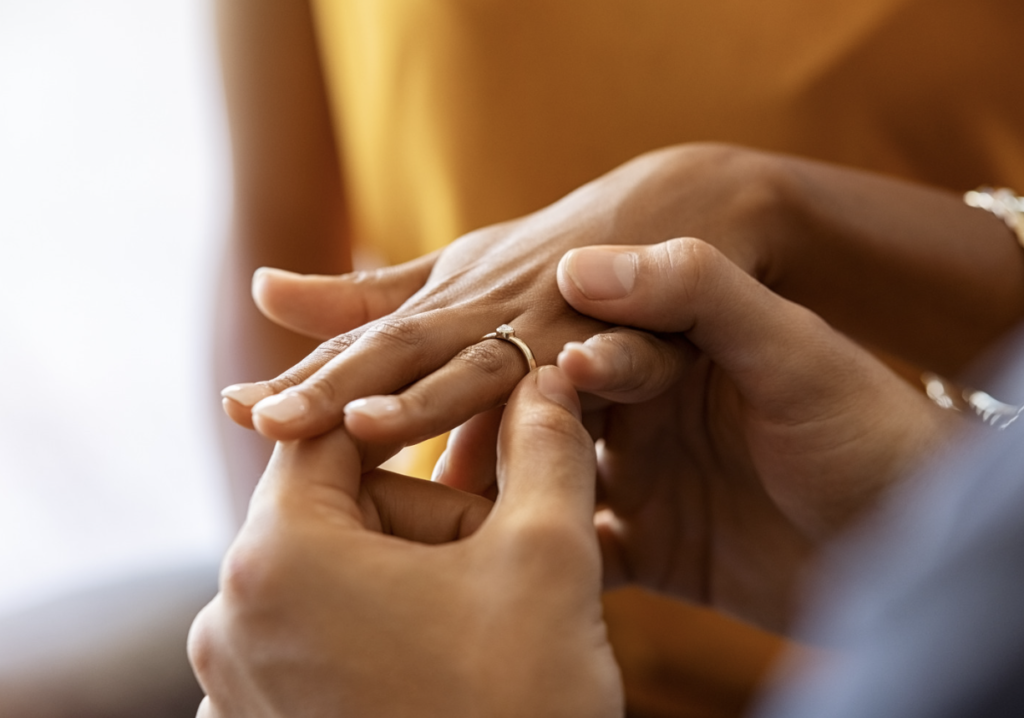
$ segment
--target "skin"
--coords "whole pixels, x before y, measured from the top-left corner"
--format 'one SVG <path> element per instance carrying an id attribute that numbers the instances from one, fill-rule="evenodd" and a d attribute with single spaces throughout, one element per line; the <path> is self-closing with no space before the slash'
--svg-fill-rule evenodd
<path id="1" fill-rule="evenodd" d="M 242 377 L 272 376 L 287 369 L 315 349 L 318 343 L 266 319 L 251 302 L 251 279 L 256 268 L 269 265 L 296 272 L 346 273 L 352 269 L 350 233 L 335 145 L 308 0 L 217 0 L 215 4 L 220 57 L 232 149 L 234 188 L 233 222 L 222 262 L 215 320 L 215 377 L 221 387 Z M 273 443 L 225 422 L 220 426 L 234 506 L 240 523 L 256 479 L 268 461 Z"/>
<path id="2" fill-rule="evenodd" d="M 818 545 L 870 507 L 914 463 L 958 430 L 957 416 L 926 402 L 873 357 L 808 311 L 772 293 L 703 241 L 683 238 L 650 247 L 609 247 L 570 252 L 558 267 L 559 288 L 571 306 L 611 322 L 649 328 L 658 334 L 620 327 L 567 347 L 557 357 L 561 368 L 543 367 L 524 378 L 502 411 L 490 411 L 459 429 L 435 484 L 370 469 L 379 458 L 340 428 L 314 439 L 281 443 L 253 498 L 248 518 L 223 563 L 220 594 L 196 617 L 188 651 L 207 696 L 198 711 L 201 718 L 228 716 L 458 716 L 622 716 L 622 685 L 601 617 L 601 585 L 636 580 L 661 591 L 704 601 L 776 630 L 788 628 L 797 578 Z M 603 399 L 585 417 L 569 378 Z M 494 482 L 497 502 L 452 487 L 482 490 Z M 617 265 L 618 290 L 600 268 Z M 593 435 L 604 439 L 595 462 Z"/>
<path id="3" fill-rule="evenodd" d="M 592 523 L 594 507 L 594 447 L 578 419 L 580 408 L 574 391 L 559 369 L 548 367 L 524 380 L 510 399 L 499 437 L 498 480 L 502 497 L 495 503 L 442 486 L 379 471 L 363 476 L 358 447 L 344 431 L 279 446 L 254 495 L 248 518 L 223 564 L 220 593 L 195 619 L 188 652 L 207 695 L 197 714 L 203 718 L 238 716 L 368 716 L 622 716 L 624 708 L 621 682 L 600 612 L 600 551 Z"/>
<path id="4" fill-rule="evenodd" d="M 260 396 L 280 395 L 260 403 L 225 400 L 225 409 L 236 422 L 279 440 L 313 436 L 343 422 L 352 434 L 368 441 L 411 443 L 443 432 L 504 401 L 525 369 L 517 349 L 501 341 L 479 341 L 499 323 L 508 321 L 531 346 L 540 364 L 553 363 L 565 342 L 583 340 L 608 325 L 574 311 L 559 294 L 554 272 L 560 259 L 569 249 L 596 244 L 652 244 L 687 234 L 702 236 L 745 272 L 777 292 L 808 307 L 859 341 L 940 371 L 954 372 L 1024 314 L 1024 259 L 1005 226 L 994 216 L 964 206 L 956 195 L 853 170 L 732 147 L 699 145 L 672 148 L 640 157 L 533 215 L 466 235 L 435 256 L 381 273 L 360 273 L 333 278 L 267 273 L 258 278 L 254 297 L 267 316 L 285 326 L 329 339 L 297 366 L 272 380 L 255 385 Z M 286 421 L 269 408 L 286 396 L 294 412 Z M 353 297 L 342 310 L 335 308 L 343 296 Z"/>
<path id="5" fill-rule="evenodd" d="M 648 247 L 620 246 L 575 250 L 558 265 L 558 285 L 567 302 L 582 314 L 655 333 L 620 327 L 599 334 L 584 343 L 568 343 L 557 362 L 577 388 L 594 396 L 586 421 L 593 437 L 600 439 L 598 478 L 603 509 L 596 519 L 604 548 L 606 586 L 632 581 L 663 593 L 710 605 L 782 634 L 790 629 L 800 579 L 821 545 L 871 507 L 920 460 L 962 430 L 960 415 L 939 409 L 872 356 L 806 309 L 771 292 L 706 243 L 695 239 L 679 239 Z M 492 481 L 495 415 L 480 415 L 455 433 L 436 481 L 485 494 Z M 628 286 L 610 284 L 601 260 L 619 269 Z"/>

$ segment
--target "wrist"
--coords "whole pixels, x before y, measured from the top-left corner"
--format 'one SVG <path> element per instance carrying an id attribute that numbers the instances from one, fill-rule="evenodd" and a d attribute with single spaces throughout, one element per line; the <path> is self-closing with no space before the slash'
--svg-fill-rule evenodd
<path id="1" fill-rule="evenodd" d="M 801 220 L 796 183 L 789 159 L 784 156 L 726 144 L 701 143 L 673 146 L 646 154 L 629 163 L 625 168 L 641 175 L 632 196 L 638 212 L 643 212 L 647 223 L 656 227 L 652 243 L 679 237 L 696 236 L 714 246 L 745 272 L 768 285 L 785 270 L 788 252 L 794 251 L 792 239 Z"/>
<path id="2" fill-rule="evenodd" d="M 844 332 L 862 342 L 920 366 L 953 375 L 1024 314 L 1024 254 L 999 218 L 966 206 L 958 194 L 886 176 L 795 157 L 779 158 L 776 187 L 788 209 L 789 227 L 776 254 L 785 259 L 767 282 L 777 293 L 810 308 Z"/>

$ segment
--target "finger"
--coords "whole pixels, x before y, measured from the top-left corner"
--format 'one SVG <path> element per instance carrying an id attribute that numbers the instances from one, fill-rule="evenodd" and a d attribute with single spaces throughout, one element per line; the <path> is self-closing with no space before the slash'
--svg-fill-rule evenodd
<path id="1" fill-rule="evenodd" d="M 650 333 L 622 327 L 616 327 L 598 334 L 582 343 L 572 342 L 566 344 L 556 362 L 577 389 L 617 403 L 635 403 L 645 401 L 662 393 L 675 384 L 692 365 L 696 353 L 691 343 L 679 335 L 656 336 Z"/>
<path id="2" fill-rule="evenodd" d="M 362 515 L 358 507 L 362 470 L 362 458 L 357 443 L 341 428 L 312 439 L 278 443 L 267 467 L 257 486 L 250 503 L 249 514 L 251 518 L 265 511 L 276 512 L 285 505 L 309 506 L 312 501 L 337 513 L 340 519 L 354 525 L 362 526 Z"/>
<path id="3" fill-rule="evenodd" d="M 504 407 L 497 407 L 473 417 L 450 433 L 445 453 L 431 480 L 438 483 L 475 494 L 482 494 L 496 483 L 497 438 Z"/>
<path id="4" fill-rule="evenodd" d="M 246 428 L 255 428 L 252 411 L 259 403 L 291 388 L 305 380 L 345 351 L 356 342 L 361 333 L 361 328 L 352 332 L 341 334 L 325 342 L 291 369 L 271 380 L 230 385 L 221 391 L 223 409 L 233 421 Z M 301 436 L 288 436 L 284 437 L 268 436 L 275 439 L 301 438 Z"/>
<path id="5" fill-rule="evenodd" d="M 390 316 L 325 343 L 313 356 L 268 384 L 275 393 L 253 406 L 253 425 L 268 438 L 286 440 L 318 435 L 343 421 L 352 434 L 367 442 L 413 443 L 447 431 L 476 414 L 503 403 L 527 370 L 526 360 L 515 345 L 495 338 L 484 340 L 485 334 L 494 333 L 493 310 L 486 302 L 456 307 L 445 307 Z M 535 339 L 528 330 L 518 338 L 529 343 L 539 363 L 551 363 L 566 340 L 588 336 L 604 327 L 600 322 L 567 314 L 562 306 L 546 317 L 545 331 Z M 309 376 L 307 367 L 320 363 L 319 353 L 336 354 Z M 390 396 L 404 386 L 408 388 L 399 396 Z"/>
<path id="6" fill-rule="evenodd" d="M 299 333 L 321 339 L 326 339 L 348 331 L 393 312 L 426 283 L 439 253 L 435 252 L 400 265 L 376 270 L 360 271 L 338 276 L 303 275 L 272 268 L 260 268 L 254 274 L 252 284 L 253 299 L 262 313 L 274 322 Z"/>
<path id="7" fill-rule="evenodd" d="M 743 394 L 764 400 L 792 398 L 792 381 L 803 381 L 811 392 L 816 368 L 821 366 L 822 353 L 837 348 L 836 334 L 813 313 L 774 294 L 709 245 L 697 239 L 687 238 L 644 247 L 608 247 L 573 250 L 564 256 L 558 268 L 558 285 L 566 300 L 578 311 L 609 322 L 662 332 L 681 332 L 713 361 L 726 370 Z"/>
<path id="8" fill-rule="evenodd" d="M 540 522 L 593 532 L 595 469 L 594 444 L 580 422 L 581 412 L 576 392 L 558 367 L 541 367 L 523 380 L 512 395 L 503 415 L 498 444 L 498 472 L 499 498 L 492 515 L 497 523 L 508 521 Z"/>
<path id="9" fill-rule="evenodd" d="M 271 394 L 270 390 L 260 385 L 244 383 L 231 385 L 222 389 L 221 394 L 222 409 L 233 422 L 246 429 L 253 429 L 251 410 L 254 405 Z"/>
<path id="10" fill-rule="evenodd" d="M 356 398 L 392 392 L 438 367 L 465 345 L 462 337 L 452 333 L 438 314 L 429 312 L 410 318 L 385 318 L 368 326 L 325 342 L 318 350 L 287 372 L 266 384 L 274 394 L 259 401 L 252 409 L 253 426 L 268 438 L 282 441 L 315 436 L 338 425 L 343 421 L 345 406 Z M 389 441 L 390 437 L 362 437 L 372 441 Z"/>
<path id="11" fill-rule="evenodd" d="M 345 426 L 353 435 L 370 442 L 391 441 L 412 444 L 442 433 L 469 420 L 474 416 L 504 403 L 528 369 L 523 356 L 513 344 L 495 339 L 481 340 L 481 334 L 439 367 L 398 394 L 382 396 L 365 396 L 344 406 Z"/>
<path id="12" fill-rule="evenodd" d="M 359 336 L 354 330 L 397 309 L 425 283 L 439 253 L 435 252 L 398 266 L 366 272 L 357 272 L 337 277 L 302 275 L 271 268 L 261 268 L 254 274 L 252 290 L 254 300 L 262 312 L 273 321 L 297 332 L 318 338 L 333 338 L 287 372 L 271 381 L 244 383 L 229 386 L 221 391 L 223 409 L 233 421 L 246 428 L 253 428 L 251 408 L 261 401 L 303 381 L 348 348 Z"/>
<path id="13" fill-rule="evenodd" d="M 387 534 L 422 543 L 435 544 L 458 540 L 474 533 L 490 512 L 493 503 L 485 498 L 434 483 L 377 469 L 363 478 L 360 498 L 368 528 L 373 528 Z"/>
<path id="14" fill-rule="evenodd" d="M 443 365 L 408 387 L 396 396 L 367 396 L 345 407 L 345 423 L 350 432 L 364 441 L 376 442 L 383 441 L 415 443 L 440 434 L 466 422 L 472 417 L 504 403 L 530 367 L 523 351 L 512 343 L 494 338 L 483 340 L 479 337 L 467 342 L 464 348 Z M 551 362 L 561 345 L 557 337 L 589 336 L 588 329 L 592 332 L 604 327 L 603 323 L 587 320 L 581 323 L 577 316 L 570 322 L 551 322 L 535 341 L 529 330 L 516 338 L 530 341 L 537 363 Z"/>

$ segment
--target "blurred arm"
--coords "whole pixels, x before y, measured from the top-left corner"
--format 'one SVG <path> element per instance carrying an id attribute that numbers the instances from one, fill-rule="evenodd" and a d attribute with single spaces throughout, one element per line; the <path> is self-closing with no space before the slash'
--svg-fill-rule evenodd
<path id="1" fill-rule="evenodd" d="M 252 271 L 265 265 L 306 273 L 335 274 L 350 271 L 351 257 L 340 170 L 311 12 L 308 0 L 216 0 L 218 32 L 233 155 L 234 185 L 234 221 L 224 260 L 218 299 L 215 349 L 217 386 L 277 375 L 314 349 L 315 342 L 274 325 L 259 314 L 249 296 Z M 235 508 L 241 517 L 249 495 L 269 456 L 270 442 L 223 419 L 221 423 Z"/>

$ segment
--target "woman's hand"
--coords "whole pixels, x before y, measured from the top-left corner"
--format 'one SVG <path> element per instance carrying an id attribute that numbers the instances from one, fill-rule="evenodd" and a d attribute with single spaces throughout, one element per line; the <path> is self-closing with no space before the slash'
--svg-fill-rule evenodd
<path id="1" fill-rule="evenodd" d="M 247 521 L 224 562 L 221 592 L 196 619 L 188 651 L 207 696 L 198 713 L 201 718 L 236 716 L 445 716 L 622 716 L 622 682 L 607 639 L 601 611 L 600 554 L 594 528 L 594 455 L 592 443 L 580 423 L 577 395 L 559 369 L 548 366 L 524 379 L 509 401 L 499 436 L 498 503 L 426 482 L 377 471 L 360 479 L 360 452 L 342 429 L 309 441 L 280 444 L 254 496 Z"/>
<path id="2" fill-rule="evenodd" d="M 944 372 L 956 369 L 1020 316 L 1024 305 L 1024 262 L 1006 227 L 989 214 L 965 207 L 957 196 L 859 172 L 781 156 L 719 146 L 686 146 L 644 155 L 532 216 L 469 234 L 436 255 L 378 273 L 310 279 L 273 271 L 257 275 L 254 294 L 264 313 L 282 324 L 323 338 L 338 334 L 303 362 L 273 381 L 228 388 L 224 407 L 235 420 L 277 440 L 313 436 L 343 422 L 353 434 L 365 440 L 410 443 L 448 430 L 481 411 L 502 404 L 526 368 L 516 349 L 502 341 L 480 341 L 501 323 L 510 323 L 543 363 L 552 363 L 564 343 L 585 338 L 606 325 L 574 312 L 559 295 L 555 280 L 556 263 L 568 249 L 595 244 L 651 244 L 687 234 L 705 237 L 736 265 L 780 293 L 811 308 L 854 337 Z"/>
<path id="3" fill-rule="evenodd" d="M 962 420 L 938 408 L 871 356 L 809 311 L 772 293 L 707 244 L 695 239 L 680 239 L 649 247 L 588 248 L 569 253 L 559 266 L 558 281 L 565 299 L 578 311 L 606 322 L 654 331 L 659 335 L 620 327 L 564 348 L 557 361 L 579 389 L 606 399 L 586 419 L 595 437 L 602 440 L 598 462 L 600 497 L 605 508 L 598 516 L 608 584 L 629 581 L 724 609 L 775 631 L 785 631 L 794 612 L 794 593 L 802 570 L 821 542 L 856 518 L 924 456 L 946 441 Z M 483 414 L 455 433 L 437 478 L 442 482 L 482 493 L 494 476 L 486 468 L 494 460 L 480 449 L 495 418 Z"/>

